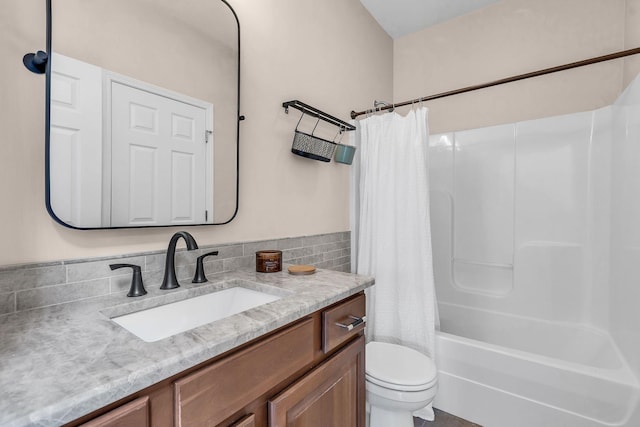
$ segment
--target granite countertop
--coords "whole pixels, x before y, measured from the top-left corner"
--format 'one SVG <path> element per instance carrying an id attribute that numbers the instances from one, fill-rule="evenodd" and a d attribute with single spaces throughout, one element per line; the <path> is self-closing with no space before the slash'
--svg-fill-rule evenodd
<path id="1" fill-rule="evenodd" d="M 160 292 L 158 284 L 145 284 L 149 293 L 143 297 L 129 298 L 123 294 L 106 296 L 7 315 L 0 317 L 0 427 L 59 426 L 187 369 L 371 286 L 374 278 L 326 270 L 318 270 L 314 275 L 294 276 L 284 272 L 266 274 L 249 271 L 239 271 L 210 276 L 208 283 L 198 285 L 182 282 L 179 289 Z M 113 322 L 111 317 L 238 285 L 282 296 L 278 300 L 156 342 L 145 342 Z"/>

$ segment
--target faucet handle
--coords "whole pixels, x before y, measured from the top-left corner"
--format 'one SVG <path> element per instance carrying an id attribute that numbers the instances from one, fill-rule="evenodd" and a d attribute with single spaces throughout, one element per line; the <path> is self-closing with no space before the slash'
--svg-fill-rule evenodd
<path id="1" fill-rule="evenodd" d="M 132 268 L 133 272 L 131 284 L 130 289 L 127 295 L 129 297 L 133 297 L 142 296 L 148 293 L 147 292 L 144 287 L 141 272 L 141 267 L 137 265 L 131 264 L 110 264 L 111 270 L 127 267 Z"/>
<path id="2" fill-rule="evenodd" d="M 196 271 L 192 283 L 203 283 L 208 281 L 205 274 L 204 269 L 203 262 L 206 257 L 211 256 L 217 256 L 219 252 L 217 251 L 213 251 L 202 255 L 197 258 L 196 267 Z"/>

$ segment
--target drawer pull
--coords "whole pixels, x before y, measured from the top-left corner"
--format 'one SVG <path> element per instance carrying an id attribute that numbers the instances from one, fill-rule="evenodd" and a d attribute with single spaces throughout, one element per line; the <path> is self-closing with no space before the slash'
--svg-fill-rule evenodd
<path id="1" fill-rule="evenodd" d="M 351 331 L 352 330 L 356 327 L 361 324 L 366 323 L 366 316 L 359 317 L 350 315 L 349 318 L 354 320 L 351 323 L 347 324 L 336 322 L 335 324 L 340 327 L 343 328 L 347 329 L 347 331 Z"/>

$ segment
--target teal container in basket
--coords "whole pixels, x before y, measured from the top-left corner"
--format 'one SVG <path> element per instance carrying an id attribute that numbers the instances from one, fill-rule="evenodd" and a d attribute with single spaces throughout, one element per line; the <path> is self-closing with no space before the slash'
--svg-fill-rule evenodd
<path id="1" fill-rule="evenodd" d="M 351 165 L 356 151 L 356 147 L 348 145 L 338 144 L 335 151 L 334 159 L 336 162 Z"/>

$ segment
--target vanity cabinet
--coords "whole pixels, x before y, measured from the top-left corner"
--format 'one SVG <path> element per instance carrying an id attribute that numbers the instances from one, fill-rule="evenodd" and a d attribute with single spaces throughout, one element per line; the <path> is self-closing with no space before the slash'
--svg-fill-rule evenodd
<path id="1" fill-rule="evenodd" d="M 319 427 L 334 426 L 365 427 L 365 347 L 364 330 L 365 300 L 363 292 L 353 296 L 309 315 L 286 326 L 177 375 L 67 425 L 66 427 L 215 427 L 279 427 L 292 426 Z"/>

